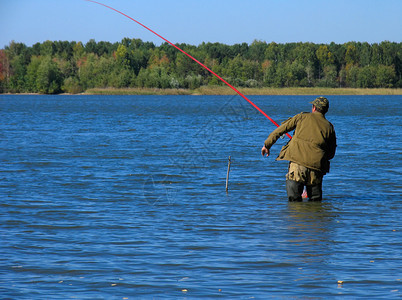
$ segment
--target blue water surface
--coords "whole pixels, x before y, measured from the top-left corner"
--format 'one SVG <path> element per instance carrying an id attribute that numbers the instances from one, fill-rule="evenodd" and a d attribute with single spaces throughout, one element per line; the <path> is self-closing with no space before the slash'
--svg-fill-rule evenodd
<path id="1" fill-rule="evenodd" d="M 331 171 L 324 179 L 324 200 L 320 203 L 288 203 L 284 186 L 287 163 L 274 160 L 287 139 L 279 140 L 271 150 L 271 157 L 263 159 L 259 153 L 265 139 L 275 126 L 239 96 L 24 96 L 0 95 L 0 299 L 7 299 L 271 299 L 320 299 L 340 296 L 347 299 L 400 299 L 402 295 L 402 263 L 401 112 L 402 96 L 328 96 L 331 106 L 327 118 L 335 125 L 338 141 L 337 154 L 331 164 Z M 312 96 L 249 96 L 256 104 L 278 123 L 302 111 L 310 111 Z M 229 192 L 224 192 L 229 155 L 231 159 Z"/>

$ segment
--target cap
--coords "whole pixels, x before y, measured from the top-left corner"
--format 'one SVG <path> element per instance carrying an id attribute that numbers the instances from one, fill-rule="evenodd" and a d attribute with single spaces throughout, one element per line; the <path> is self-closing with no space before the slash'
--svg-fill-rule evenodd
<path id="1" fill-rule="evenodd" d="M 329 102 L 327 98 L 323 97 L 319 97 L 314 100 L 315 101 L 309 102 L 312 104 L 323 112 L 327 112 L 329 107 Z"/>

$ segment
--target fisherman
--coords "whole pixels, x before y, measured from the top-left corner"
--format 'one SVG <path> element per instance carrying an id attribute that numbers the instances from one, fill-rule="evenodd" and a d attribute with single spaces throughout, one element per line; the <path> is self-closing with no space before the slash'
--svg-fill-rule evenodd
<path id="1" fill-rule="evenodd" d="M 334 157 L 336 149 L 336 137 L 334 127 L 325 117 L 329 107 L 329 102 L 327 98 L 323 97 L 319 97 L 312 101 L 312 112 L 298 114 L 284 122 L 268 136 L 261 150 L 263 156 L 270 156 L 270 149 L 279 137 L 290 131 L 295 130 L 293 138 L 282 148 L 276 160 L 289 160 L 289 168 L 286 177 L 286 189 L 289 201 L 302 201 L 302 195 L 304 187 L 306 188 L 309 201 L 322 201 L 322 184 L 323 176 L 329 172 L 329 160 Z"/>

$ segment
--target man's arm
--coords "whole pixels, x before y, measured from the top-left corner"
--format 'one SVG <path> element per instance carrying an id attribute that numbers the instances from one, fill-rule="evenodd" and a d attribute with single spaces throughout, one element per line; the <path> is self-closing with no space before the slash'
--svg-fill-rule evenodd
<path id="1" fill-rule="evenodd" d="M 264 145 L 261 150 L 261 154 L 264 156 L 269 156 L 270 152 L 269 150 L 276 141 L 283 135 L 295 129 L 296 127 L 297 122 L 299 119 L 300 114 L 299 114 L 295 116 L 291 118 L 290 118 L 284 122 L 270 134 L 266 140 L 265 139 Z"/>

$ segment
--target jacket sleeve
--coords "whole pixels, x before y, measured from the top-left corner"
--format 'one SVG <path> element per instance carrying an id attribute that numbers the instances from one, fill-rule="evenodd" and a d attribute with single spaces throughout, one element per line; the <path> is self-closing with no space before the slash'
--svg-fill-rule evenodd
<path id="1" fill-rule="evenodd" d="M 332 159 L 335 155 L 337 145 L 336 142 L 336 135 L 334 129 L 330 137 L 328 145 L 328 149 L 327 156 L 328 160 Z"/>
<path id="2" fill-rule="evenodd" d="M 276 129 L 269 135 L 264 144 L 267 149 L 270 149 L 272 146 L 282 135 L 294 130 L 299 119 L 301 114 L 299 114 L 285 121 Z"/>

